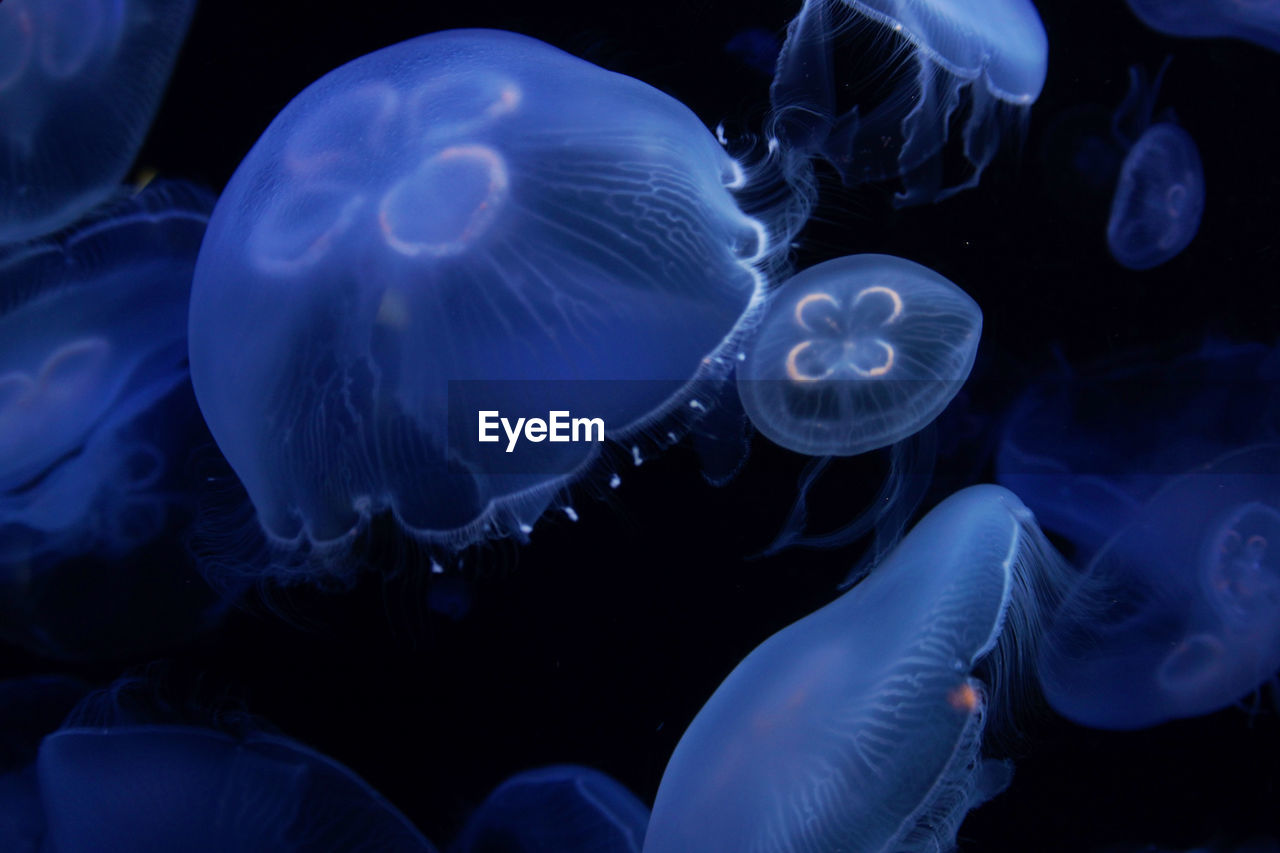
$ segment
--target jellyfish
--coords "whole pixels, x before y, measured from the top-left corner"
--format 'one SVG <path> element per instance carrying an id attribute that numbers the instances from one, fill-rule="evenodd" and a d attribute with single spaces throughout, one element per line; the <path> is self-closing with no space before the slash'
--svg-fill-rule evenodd
<path id="1" fill-rule="evenodd" d="M 561 853 L 640 853 L 650 810 L 622 785 L 599 771 L 576 765 L 556 765 L 518 773 L 498 786 L 472 815 L 450 849 L 451 853 L 534 853 L 539 850 Z"/>
<path id="2" fill-rule="evenodd" d="M 1172 480 L 1141 508 L 1129 523 L 1099 550 L 1057 614 L 1041 651 L 1037 672 L 1046 697 L 1054 709 L 1075 722 L 1097 728 L 1123 730 L 1144 728 L 1172 719 L 1197 716 L 1228 707 L 1274 676 L 1280 665 L 1280 473 L 1280 445 L 1266 444 L 1237 450 Z"/>
<path id="3" fill-rule="evenodd" d="M 61 229 L 112 194 L 130 167 L 154 115 L 192 13 L 196 0 L 5 0 L 0 13 L 0 164 L 0 244 L 25 240 Z"/>
<path id="4" fill-rule="evenodd" d="M 131 851 L 386 851 L 390 853 L 430 853 L 435 849 L 396 808 L 344 765 L 274 731 L 269 725 L 244 712 L 210 714 L 208 720 L 179 721 L 183 715 L 197 716 L 204 712 L 178 710 L 146 692 L 156 687 L 128 679 L 84 699 L 59 729 L 42 740 L 36 761 L 40 795 L 46 815 L 49 848 L 60 853 Z"/>
<path id="5" fill-rule="evenodd" d="M 373 516 L 388 517 L 413 540 L 449 552 L 488 538 L 526 535 L 557 494 L 602 458 L 606 441 L 623 446 L 640 462 L 649 439 L 664 444 L 708 407 L 697 389 L 728 373 L 727 352 L 761 303 L 765 281 L 759 267 L 771 246 L 766 224 L 741 212 L 733 194 L 746 175 L 687 107 L 639 81 L 604 70 L 528 37 L 499 31 L 463 30 L 425 35 L 357 59 L 307 88 L 276 118 L 239 167 L 217 205 L 197 265 L 190 309 L 190 361 L 195 392 L 216 441 L 245 487 L 265 537 L 282 552 L 341 555 Z"/>
<path id="6" fill-rule="evenodd" d="M 894 199 L 899 206 L 931 202 L 975 185 L 997 151 L 1005 127 L 1023 116 L 1040 94 L 1047 72 L 1047 38 L 1040 18 L 1030 0 L 806 0 L 799 15 L 790 24 L 771 89 L 773 134 L 791 150 L 803 156 L 819 155 L 833 166 L 847 185 L 901 177 L 903 189 Z M 877 100 L 845 103 L 848 87 L 865 82 L 835 70 L 847 61 L 888 38 L 892 43 L 883 68 L 867 69 L 871 87 L 889 92 Z M 970 172 L 946 186 L 942 158 L 937 156 L 946 144 L 950 121 L 963 113 L 963 154 Z M 847 32 L 863 35 L 868 28 L 875 32 L 855 48 L 836 43 Z"/>
<path id="7" fill-rule="evenodd" d="M 0 545 L 0 622 L 5 637 L 46 654 L 67 658 L 125 656 L 179 639 L 221 612 L 221 601 L 203 582 L 187 557 L 180 529 L 194 512 L 183 470 L 197 445 L 208 441 L 187 379 L 185 321 L 191 276 L 213 198 L 202 189 L 178 183 L 154 183 L 138 195 L 100 210 L 70 233 L 0 251 Z"/>
<path id="8" fill-rule="evenodd" d="M 672 851 L 817 850 L 867 851 L 948 850 L 966 812 L 1004 789 L 1010 779 L 1011 765 L 982 755 L 984 728 L 1012 724 L 1026 653 L 1036 647 L 1041 593 L 1059 588 L 1063 566 L 1018 498 L 999 486 L 982 485 L 959 491 L 932 509 L 868 577 L 832 603 L 775 634 L 750 653 L 722 683 L 684 732 L 663 774 L 645 840 L 645 853 Z"/>
<path id="9" fill-rule="evenodd" d="M 1191 352 L 1137 351 L 1079 370 L 1063 364 L 1039 379 L 1020 396 L 1005 417 L 996 460 L 996 481 L 1017 493 L 1035 513 L 1042 527 L 1070 542 L 1075 562 L 1084 566 L 1104 543 L 1133 520 L 1144 505 L 1168 480 L 1237 448 L 1280 438 L 1280 409 L 1274 404 L 1276 383 L 1280 378 L 1280 350 L 1268 345 L 1210 339 Z"/>
<path id="10" fill-rule="evenodd" d="M 1166 35 L 1190 37 L 1228 37 L 1240 39 L 1274 51 L 1280 51 L 1280 5 L 1273 0 L 1127 0 L 1130 10 L 1147 26 Z"/>
<path id="11" fill-rule="evenodd" d="M 893 444 L 921 430 L 941 412 L 960 389 L 973 365 L 981 332 L 982 312 L 971 298 L 946 278 L 914 262 L 886 255 L 866 254 L 830 260 L 797 274 L 774 295 L 737 374 L 740 397 L 753 425 L 773 441 L 796 452 L 817 456 L 854 455 Z"/>

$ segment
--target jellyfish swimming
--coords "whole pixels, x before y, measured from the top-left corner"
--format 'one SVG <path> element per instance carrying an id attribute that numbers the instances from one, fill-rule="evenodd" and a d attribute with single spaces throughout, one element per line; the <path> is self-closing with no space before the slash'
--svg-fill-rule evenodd
<path id="1" fill-rule="evenodd" d="M 387 851 L 391 853 L 432 853 L 435 849 L 400 812 L 347 767 L 275 731 L 264 722 L 242 712 L 214 714 L 210 721 L 181 722 L 183 715 L 197 716 L 196 711 L 180 710 L 146 694 L 156 688 L 125 679 L 110 688 L 86 697 L 57 731 L 43 738 L 36 761 L 40 796 L 45 811 L 49 849 L 58 853 L 146 851 Z"/>
<path id="2" fill-rule="evenodd" d="M 1107 244 L 1114 259 L 1124 267 L 1139 271 L 1159 266 L 1188 247 L 1198 230 L 1204 207 L 1205 185 L 1203 170 L 1197 146 L 1189 134 L 1168 117 L 1152 124 L 1153 106 L 1165 68 L 1150 86 L 1141 67 L 1135 65 L 1129 70 L 1130 89 L 1113 122 L 1116 138 L 1129 147 L 1122 162 L 1113 195 L 1107 229 Z"/>
<path id="3" fill-rule="evenodd" d="M 1030 0 L 806 0 L 800 13 L 790 24 L 770 92 L 773 109 L 772 134 L 797 155 L 822 157 L 838 171 L 845 184 L 901 178 L 903 188 L 894 199 L 899 206 L 939 201 L 976 184 L 995 155 L 1007 126 L 1022 118 L 1041 93 L 1047 72 L 1048 43 L 1043 24 Z M 845 63 L 844 52 L 856 57 L 886 37 L 894 42 L 883 68 L 866 69 L 876 88 L 890 93 L 864 103 L 846 103 L 846 90 L 864 81 L 837 76 L 836 67 Z M 947 142 L 950 121 L 963 113 L 963 153 L 969 173 L 951 182 L 938 155 Z M 854 48 L 838 42 L 845 35 L 865 36 Z"/>
<path id="4" fill-rule="evenodd" d="M 1036 380 L 1016 401 L 1005 416 L 995 460 L 997 481 L 1018 494 L 1036 515 L 1041 527 L 1069 541 L 1073 561 L 1086 565 L 1100 547 L 1134 519 L 1149 499 L 1173 478 L 1240 447 L 1280 439 L 1280 408 L 1274 403 L 1280 374 L 1280 350 L 1268 345 L 1209 339 L 1191 352 L 1137 351 L 1077 369 L 1065 363 Z"/>
<path id="5" fill-rule="evenodd" d="M 797 452 L 815 456 L 854 455 L 891 445 L 923 429 L 946 407 L 971 372 L 981 333 L 982 311 L 971 298 L 946 278 L 916 263 L 888 255 L 865 254 L 823 262 L 791 278 L 773 297 L 737 371 L 739 396 L 752 423 L 772 441 Z"/>
<path id="6" fill-rule="evenodd" d="M 533 853 L 550 850 L 559 853 L 640 853 L 650 810 L 622 785 L 599 771 L 576 765 L 555 765 L 518 773 L 500 784 L 471 816 L 450 849 L 450 853 Z"/>
<path id="7" fill-rule="evenodd" d="M 1167 35 L 1190 37 L 1228 37 L 1240 39 L 1274 51 L 1280 51 L 1280 5 L 1271 0 L 1126 0 L 1130 9 L 1147 27 Z"/>
<path id="8" fill-rule="evenodd" d="M 867 851 L 949 849 L 966 812 L 1003 790 L 1011 776 L 1010 764 L 982 756 L 984 728 L 1010 723 L 1026 651 L 1035 648 L 1042 588 L 1056 589 L 1063 568 L 1024 505 L 1008 490 L 990 485 L 965 488 L 933 508 L 869 576 L 832 603 L 775 634 L 750 653 L 723 682 L 686 729 L 663 774 L 645 840 L 645 853 L 672 851 L 817 850 Z"/>
<path id="9" fill-rule="evenodd" d="M 388 513 L 412 539 L 454 550 L 486 538 L 526 534 L 558 493 L 601 456 L 600 437 L 629 444 L 636 435 L 665 439 L 706 407 L 694 388 L 730 370 L 725 351 L 761 302 L 765 282 L 757 264 L 770 249 L 766 225 L 740 212 L 733 193 L 745 174 L 688 108 L 643 82 L 601 69 L 528 37 L 500 31 L 466 30 L 430 34 L 372 53 L 332 72 L 294 98 L 244 159 L 216 206 L 197 264 L 190 311 L 190 361 L 195 392 L 213 435 L 246 489 L 267 538 L 282 549 L 340 552 L 371 517 Z M 600 424 L 570 438 L 547 427 L 557 414 Z M 522 422 L 526 441 L 507 440 Z"/>
<path id="10" fill-rule="evenodd" d="M 0 12 L 0 149 L 0 243 L 21 241 L 61 229 L 113 193 L 133 162 L 154 115 L 195 6 L 195 0 L 5 0 Z"/>
<path id="11" fill-rule="evenodd" d="M 221 611 L 220 600 L 200 579 L 186 552 L 179 530 L 195 511 L 183 469 L 196 445 L 208 441 L 187 378 L 185 321 L 191 276 L 213 198 L 202 189 L 179 183 L 154 183 L 139 194 L 101 209 L 68 233 L 0 251 L 0 523 L 0 634 L 44 654 L 67 658 L 123 656 L 182 638 Z"/>
<path id="12" fill-rule="evenodd" d="M 1153 496 L 1095 556 L 1053 620 L 1036 668 L 1045 696 L 1053 708 L 1073 721 L 1096 728 L 1127 730 L 1147 727 L 1172 719 L 1201 715 L 1230 706 L 1273 677 L 1280 668 L 1280 497 L 1280 445 L 1268 444 L 1235 451 L 1178 477 Z"/>

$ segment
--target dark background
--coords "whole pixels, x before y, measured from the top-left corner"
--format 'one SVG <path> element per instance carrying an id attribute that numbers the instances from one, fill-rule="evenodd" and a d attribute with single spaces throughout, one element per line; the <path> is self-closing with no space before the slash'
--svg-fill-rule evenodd
<path id="1" fill-rule="evenodd" d="M 667 759 L 691 717 L 738 660 L 767 636 L 827 601 L 860 551 L 791 551 L 768 559 L 748 560 L 781 528 L 802 462 L 757 438 L 745 471 L 726 488 L 712 488 L 687 445 L 623 474 L 621 489 L 580 489 L 577 524 L 556 516 L 538 525 L 529 544 L 499 543 L 468 555 L 461 572 L 432 580 L 423 565 L 403 565 L 395 575 L 369 574 L 341 593 L 302 589 L 251 597 L 221 628 L 170 657 L 165 677 L 200 681 L 200 694 L 243 705 L 287 733 L 350 766 L 406 813 L 436 844 L 446 845 L 472 808 L 509 773 L 547 763 L 577 762 L 608 772 L 650 804 Z M 886 189 L 825 187 L 816 223 L 797 241 L 801 264 L 870 250 L 901 255 L 936 269 L 972 294 L 985 311 L 984 337 L 973 383 L 941 424 L 944 455 L 930 504 L 959 485 L 990 477 L 987 455 L 1004 404 L 1059 354 L 1076 364 L 1135 349 L 1157 360 L 1214 336 L 1272 344 L 1280 331 L 1280 171 L 1276 167 L 1280 56 L 1241 42 L 1176 40 L 1148 32 L 1120 3 L 1039 0 L 1051 46 L 1048 84 L 1032 111 L 1024 144 L 1003 151 L 977 188 L 942 204 L 895 212 Z M 139 166 L 220 188 L 275 114 L 306 85 L 347 60 L 422 33 L 454 27 L 494 27 L 522 32 L 658 87 L 689 105 L 711 127 L 760 128 L 769 80 L 724 49 L 731 36 L 752 26 L 781 34 L 797 2 L 654 0 L 641 4 L 362 1 L 208 0 L 201 5 Z M 962 850 L 1076 851 L 1124 841 L 1188 847 L 1215 839 L 1280 834 L 1280 720 L 1271 701 L 1255 714 L 1239 708 L 1130 735 L 1084 731 L 1039 710 L 1029 713 L 1012 788 L 968 817 L 959 833 Z M 1124 95 L 1131 62 L 1154 69 L 1173 56 L 1160 98 L 1199 144 L 1209 188 L 1202 228 L 1187 251 L 1152 272 L 1130 273 L 1111 261 L 1105 245 L 1105 210 L 1084 210 L 1043 155 L 1047 130 L 1063 111 L 1086 103 L 1112 109 Z M 836 465 L 816 499 L 821 522 L 837 523 L 860 513 L 884 470 L 882 458 Z M 118 675 L 121 663 L 63 668 L 103 683 Z M 58 668 L 14 651 L 10 672 Z"/>

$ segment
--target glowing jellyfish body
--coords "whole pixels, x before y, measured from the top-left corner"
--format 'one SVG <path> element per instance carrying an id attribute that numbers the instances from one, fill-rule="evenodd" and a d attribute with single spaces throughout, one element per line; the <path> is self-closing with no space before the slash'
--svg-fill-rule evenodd
<path id="1" fill-rule="evenodd" d="M 185 511 L 186 489 L 180 474 L 195 441 L 207 441 L 187 382 L 185 321 L 190 281 L 212 200 L 204 191 L 178 184 L 154 184 L 139 195 L 106 208 L 59 239 L 31 243 L 0 253 L 0 490 L 0 622 L 5 636 L 58 656 L 107 655 L 189 633 L 214 597 L 192 574 L 181 541 L 170 541 L 171 551 L 142 558 L 138 552 L 157 543 Z"/>
<path id="2" fill-rule="evenodd" d="M 195 4 L 194 0 L 7 0 L 0 8 L 0 187 L 0 243 L 17 241 L 52 232 L 72 221 L 114 191 L 131 164 L 151 122 Z"/>
<path id="3" fill-rule="evenodd" d="M 559 765 L 519 773 L 499 785 L 472 815 L 450 849 L 450 853 L 536 853 L 541 850 L 562 853 L 640 853 L 650 810 L 629 791 L 610 777 L 590 768 L 572 765 Z"/>
<path id="4" fill-rule="evenodd" d="M 1048 700 L 1057 711 L 1081 724 L 1107 729 L 1134 729 L 1226 708 L 1272 677 L 1280 667 L 1280 446 L 1264 445 L 1232 453 L 1172 481 L 1149 501 L 1124 528 L 1100 550 L 1060 612 L 1055 617 L 1036 669 Z"/>
<path id="5" fill-rule="evenodd" d="M 808 0 L 789 27 L 771 92 L 777 136 L 800 153 L 823 156 L 849 184 L 901 176 L 904 189 L 897 197 L 898 204 L 917 204 L 941 199 L 976 184 L 999 147 L 1002 122 L 1028 108 L 1038 97 L 1046 78 L 1048 45 L 1042 22 L 1030 0 Z M 889 38 L 902 39 L 910 68 L 889 70 L 898 88 L 876 103 L 841 105 L 841 90 L 857 82 L 835 78 L 837 38 L 851 28 L 850 21 L 865 21 L 884 29 Z M 968 176 L 945 188 L 940 152 L 947 140 L 949 121 L 961 110 L 967 110 L 963 128 L 963 153 L 972 170 Z"/>
<path id="6" fill-rule="evenodd" d="M 813 455 L 852 455 L 889 445 L 922 429 L 944 409 L 970 374 L 981 332 L 982 314 L 976 303 L 953 283 L 921 265 L 892 256 L 871 254 L 845 257 L 817 265 L 790 279 L 773 297 L 738 372 L 739 394 L 752 423 L 774 442 L 798 452 Z"/>
<path id="7" fill-rule="evenodd" d="M 768 638 L 734 669 L 696 716 L 678 744 L 662 778 L 645 841 L 645 853 L 672 851 L 892 851 L 949 849 L 966 811 L 1003 789 L 1011 772 L 1007 764 L 983 759 L 979 751 L 988 715 L 988 687 L 972 674 L 980 665 L 998 689 L 1012 689 L 1002 668 L 1018 663 L 1006 644 L 1034 639 L 1009 636 L 1035 623 L 1034 591 L 1054 558 L 1028 511 L 1013 494 L 997 486 L 977 486 L 957 493 L 934 508 L 866 579 L 829 605 Z"/>
<path id="8" fill-rule="evenodd" d="M 1193 37 L 1230 37 L 1245 40 L 1274 51 L 1280 51 L 1280 4 L 1273 0 L 1127 0 L 1130 10 L 1149 27 L 1166 35 Z"/>
<path id="9" fill-rule="evenodd" d="M 1204 205 L 1204 178 L 1198 150 L 1193 139 L 1176 124 L 1161 123 L 1151 126 L 1130 150 L 1123 163 L 1113 200 L 1107 231 L 1108 246 L 1115 260 L 1129 269 L 1140 270 L 1150 269 L 1174 257 L 1189 245 L 1198 229 Z"/>
<path id="10" fill-rule="evenodd" d="M 740 212 L 729 188 L 743 178 L 740 170 L 688 108 L 639 81 L 606 71 L 524 36 L 475 29 L 432 34 L 379 51 L 336 70 L 303 92 L 278 116 L 238 169 L 216 208 L 197 268 L 190 317 L 192 375 L 197 396 L 217 442 L 248 490 L 264 530 L 278 543 L 346 541 L 369 516 L 388 510 L 416 538 L 454 546 L 529 528 L 559 490 L 599 454 L 599 444 L 540 443 L 534 468 L 497 470 L 503 444 L 477 445 L 477 409 L 546 418 L 549 409 L 602 418 L 610 438 L 623 438 L 677 409 L 691 414 L 690 382 L 725 372 L 719 355 L 761 296 L 755 261 L 766 248 L 763 227 Z"/>
<path id="11" fill-rule="evenodd" d="M 134 685 L 127 681 L 84 699 L 59 730 L 44 738 L 35 763 L 46 819 L 49 848 L 59 853 L 203 851 L 386 851 L 390 853 L 432 853 L 435 849 L 391 803 L 343 765 L 271 730 L 270 726 L 243 713 L 212 717 L 214 726 L 182 724 L 176 720 L 195 712 L 161 705 L 146 694 L 157 692 L 154 684 L 131 696 Z"/>

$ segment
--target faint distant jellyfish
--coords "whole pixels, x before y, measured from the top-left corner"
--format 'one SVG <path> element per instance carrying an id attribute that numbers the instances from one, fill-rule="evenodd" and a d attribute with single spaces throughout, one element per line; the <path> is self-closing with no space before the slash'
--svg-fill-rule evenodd
<path id="1" fill-rule="evenodd" d="M 451 853 L 537 853 L 544 850 L 560 853 L 640 853 L 649 817 L 649 809 L 621 784 L 599 771 L 577 765 L 556 765 L 519 773 L 500 784 L 473 813 L 450 849 Z"/>
<path id="2" fill-rule="evenodd" d="M 1117 262 L 1132 270 L 1145 270 L 1160 265 L 1185 249 L 1197 233 L 1204 207 L 1205 182 L 1198 150 L 1192 138 L 1169 117 L 1152 124 L 1154 105 L 1164 68 L 1150 86 L 1141 66 L 1130 67 L 1130 89 L 1112 124 L 1117 141 L 1129 148 L 1121 166 L 1111 206 L 1107 230 L 1108 247 Z"/>
<path id="3" fill-rule="evenodd" d="M 1280 4 L 1272 0 L 1127 0 L 1130 10 L 1149 27 L 1166 35 L 1196 37 L 1230 37 L 1244 40 L 1274 51 L 1280 51 Z"/>
<path id="4" fill-rule="evenodd" d="M 194 573 L 177 529 L 193 513 L 182 472 L 195 443 L 207 440 L 188 383 L 184 326 L 191 275 L 213 199 L 204 191 L 184 185 L 155 183 L 139 195 L 103 209 L 65 236 L 0 250 L 0 450 L 0 624 L 4 637 L 58 657 L 112 657 L 188 636 L 217 600 Z"/>
<path id="5" fill-rule="evenodd" d="M 738 372 L 739 395 L 753 424 L 775 443 L 807 455 L 854 455 L 893 444 L 922 429 L 942 411 L 960 389 L 972 368 L 981 332 L 982 314 L 976 303 L 953 283 L 921 265 L 891 256 L 870 254 L 845 257 L 819 264 L 793 277 L 774 295 Z"/>
<path id="6" fill-rule="evenodd" d="M 1263 445 L 1235 452 L 1175 479 L 1153 497 L 1120 532 L 1099 551 L 1053 621 L 1036 670 L 1047 698 L 1054 709 L 1078 723 L 1102 729 L 1137 729 L 1173 719 L 1195 716 L 1227 707 L 1272 678 L 1280 668 L 1280 445 Z"/>
<path id="7" fill-rule="evenodd" d="M 214 716 L 212 725 L 178 722 L 187 712 L 165 707 L 149 708 L 117 686 L 86 698 L 59 730 L 43 739 L 36 762 L 40 793 L 47 818 L 49 849 L 65 853 L 96 851 L 282 851 L 341 851 L 376 850 L 391 853 L 432 853 L 435 849 L 397 809 L 348 768 L 302 744 L 274 732 L 269 725 L 243 713 Z"/>
<path id="8" fill-rule="evenodd" d="M 600 69 L 525 36 L 470 29 L 428 35 L 370 54 L 329 74 L 303 92 L 277 117 L 241 165 L 217 205 L 197 266 L 190 315 L 192 376 L 200 406 L 220 447 L 246 487 L 266 535 L 281 548 L 341 551 L 370 517 L 388 512 L 411 537 L 451 550 L 494 536 L 525 534 L 558 493 L 601 454 L 599 442 L 532 439 L 509 454 L 505 434 L 479 444 L 478 413 L 546 419 L 552 411 L 601 420 L 610 440 L 667 439 L 706 408 L 694 388 L 729 371 L 724 352 L 762 299 L 761 259 L 770 246 L 764 225 L 739 211 L 732 191 L 744 174 L 688 108 L 639 81 Z"/>
<path id="9" fill-rule="evenodd" d="M 0 165 L 0 243 L 20 241 L 52 232 L 70 223 L 114 191 L 130 167 L 155 113 L 195 4 L 195 0 L 6 0 L 0 7 Z"/>
<path id="10" fill-rule="evenodd" d="M 997 486 L 976 486 L 955 494 L 934 508 L 868 577 L 832 603 L 775 634 L 750 653 L 724 681 L 688 726 L 663 774 L 645 840 L 646 852 L 763 850 L 918 851 L 950 849 L 966 812 L 1004 789 L 1011 775 L 1009 764 L 982 757 L 984 731 L 990 723 L 1007 724 L 1026 652 L 1035 647 L 1041 587 L 1058 583 L 1063 567 L 1015 495 Z"/>
<path id="11" fill-rule="evenodd" d="M 901 177 L 904 190 L 894 199 L 898 206 L 931 202 L 975 185 L 998 149 L 1004 126 L 1021 117 L 1039 95 L 1046 77 L 1048 45 L 1042 22 L 1030 0 L 807 0 L 798 16 L 791 22 L 770 93 L 774 112 L 773 133 L 784 145 L 802 155 L 818 155 L 830 162 L 847 185 Z M 868 27 L 876 30 L 874 37 L 861 40 L 872 45 L 885 34 L 895 43 L 883 69 L 869 69 L 877 88 L 889 92 L 867 103 L 846 103 L 845 92 L 861 80 L 837 79 L 835 68 L 867 48 L 836 43 L 845 34 L 865 35 Z M 964 114 L 963 153 L 971 173 L 944 187 L 943 158 L 937 156 L 947 142 L 949 122 L 957 112 Z"/>

